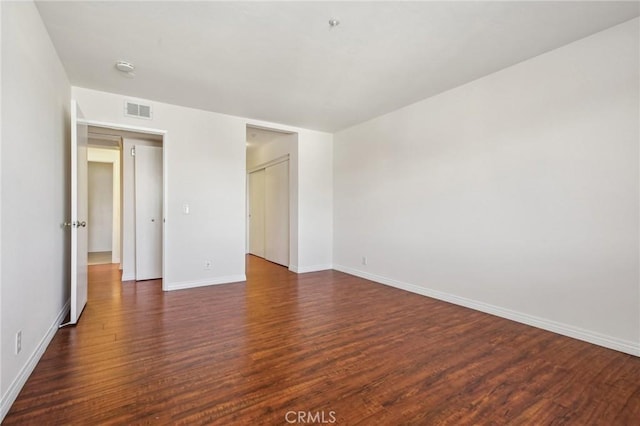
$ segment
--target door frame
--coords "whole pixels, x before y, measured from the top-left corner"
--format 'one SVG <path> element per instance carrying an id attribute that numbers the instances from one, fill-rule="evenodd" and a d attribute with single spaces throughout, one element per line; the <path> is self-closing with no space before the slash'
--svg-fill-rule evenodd
<path id="1" fill-rule="evenodd" d="M 253 120 L 247 120 L 245 123 L 245 130 L 250 128 L 254 129 L 263 130 L 291 135 L 295 135 L 295 140 L 292 144 L 287 154 L 289 159 L 289 264 L 288 268 L 290 272 L 299 273 L 300 269 L 298 266 L 300 254 L 298 244 L 298 224 L 299 220 L 298 213 L 299 208 L 298 195 L 298 174 L 299 160 L 298 149 L 301 129 L 292 127 Z M 248 200 L 248 173 L 256 169 L 256 167 L 249 168 L 245 166 L 245 207 L 247 206 Z M 248 247 L 249 233 L 247 216 L 248 212 L 246 210 L 245 219 L 245 241 L 246 251 L 248 254 Z M 257 166 L 259 168 L 272 162 L 268 161 Z M 271 160 L 276 161 L 283 156 Z"/>
<path id="2" fill-rule="evenodd" d="M 162 136 L 162 173 L 163 177 L 162 190 L 162 206 L 163 210 L 162 239 L 162 287 L 163 291 L 168 291 L 166 276 L 166 255 L 167 241 L 166 224 L 168 208 L 167 206 L 168 192 L 167 159 L 166 151 L 169 144 L 169 138 L 167 130 L 144 127 L 91 120 L 89 119 L 83 119 L 78 121 L 89 126 L 98 127 L 115 130 L 127 131 Z"/>

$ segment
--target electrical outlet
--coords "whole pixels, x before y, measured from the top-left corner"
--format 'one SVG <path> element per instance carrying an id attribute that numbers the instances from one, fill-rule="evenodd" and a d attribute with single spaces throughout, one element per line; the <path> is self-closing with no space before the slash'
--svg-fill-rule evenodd
<path id="1" fill-rule="evenodd" d="M 204 263 L 204 269 L 206 270 L 210 270 L 212 266 L 212 261 L 208 260 L 207 259 Z"/>
<path id="2" fill-rule="evenodd" d="M 22 332 L 21 330 L 16 333 L 16 352 L 15 350 L 16 355 L 20 353 L 22 348 Z"/>
<path id="3" fill-rule="evenodd" d="M 366 256 L 363 256 L 362 259 L 362 265 L 367 265 L 368 260 Z"/>

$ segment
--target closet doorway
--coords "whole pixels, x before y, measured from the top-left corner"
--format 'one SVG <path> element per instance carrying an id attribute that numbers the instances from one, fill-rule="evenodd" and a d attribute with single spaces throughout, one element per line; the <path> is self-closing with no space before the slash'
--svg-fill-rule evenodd
<path id="1" fill-rule="evenodd" d="M 248 253 L 287 267 L 291 267 L 291 213 L 292 207 L 290 158 L 295 149 L 297 142 L 297 134 L 247 127 L 247 249 Z"/>
<path id="2" fill-rule="evenodd" d="M 122 271 L 122 281 L 137 281 L 162 278 L 163 262 L 163 194 L 164 190 L 163 155 L 164 135 L 139 132 L 91 124 L 89 124 L 89 149 L 95 152 L 110 152 L 117 153 L 117 169 L 114 162 L 114 189 L 113 206 L 112 263 L 119 263 Z M 99 223 L 90 220 L 88 225 L 91 236 L 91 227 L 98 228 Z"/>

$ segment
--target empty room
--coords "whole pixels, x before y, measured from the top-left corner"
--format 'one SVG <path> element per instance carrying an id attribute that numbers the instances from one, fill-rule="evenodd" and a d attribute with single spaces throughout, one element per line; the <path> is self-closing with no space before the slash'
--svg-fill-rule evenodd
<path id="1" fill-rule="evenodd" d="M 640 1 L 374 1 L 370 2 L 68 1 L 4 1 L 0 2 L 0 420 L 3 425 L 49 424 L 276 425 L 298 424 L 381 425 L 637 425 L 640 420 Z"/>

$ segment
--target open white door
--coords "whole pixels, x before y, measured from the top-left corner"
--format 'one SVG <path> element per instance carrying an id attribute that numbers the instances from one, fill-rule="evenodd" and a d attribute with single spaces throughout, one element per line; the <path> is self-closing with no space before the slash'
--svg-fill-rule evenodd
<path id="1" fill-rule="evenodd" d="M 71 100 L 71 219 L 69 223 L 71 230 L 71 296 L 70 319 L 69 324 L 76 324 L 87 302 L 88 290 L 87 276 L 88 236 L 87 226 L 88 206 L 88 164 L 87 160 L 88 126 L 79 122 L 79 119 L 84 118 L 75 100 Z"/>
<path id="2" fill-rule="evenodd" d="M 135 238 L 136 280 L 158 279 L 162 277 L 162 256 L 163 238 L 162 234 L 163 212 L 163 149 L 159 147 L 136 145 L 134 161 L 135 199 Z"/>

